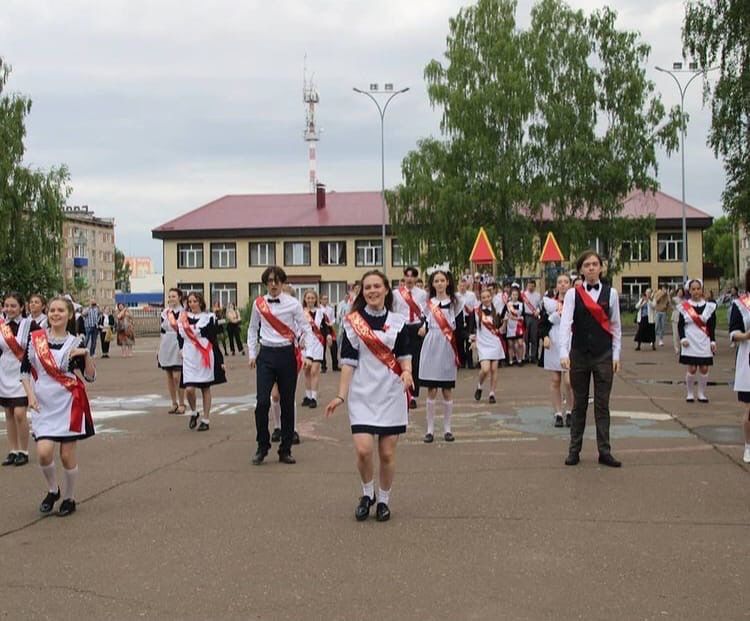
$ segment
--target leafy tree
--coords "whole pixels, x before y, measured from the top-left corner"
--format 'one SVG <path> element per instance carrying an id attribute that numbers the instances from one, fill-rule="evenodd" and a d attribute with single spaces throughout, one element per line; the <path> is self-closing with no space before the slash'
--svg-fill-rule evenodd
<path id="1" fill-rule="evenodd" d="M 130 264 L 125 262 L 125 255 L 121 250 L 116 248 L 115 251 L 115 289 L 125 293 L 130 293 L 130 282 L 131 268 Z"/>
<path id="2" fill-rule="evenodd" d="M 733 246 L 736 236 L 736 228 L 729 217 L 724 216 L 715 220 L 711 227 L 704 231 L 703 241 L 704 245 L 704 259 L 723 270 L 723 274 L 725 278 L 733 278 L 735 271 L 733 264 Z"/>
<path id="3" fill-rule="evenodd" d="M 683 29 L 683 43 L 687 52 L 702 66 L 707 68 L 718 63 L 720 74 L 712 93 L 705 81 L 704 97 L 711 100 L 712 114 L 712 124 L 708 142 L 716 154 L 723 158 L 727 181 L 723 196 L 724 209 L 736 220 L 750 223 L 750 7 L 747 0 L 702 0 L 688 2 Z"/>
<path id="4" fill-rule="evenodd" d="M 490 239 L 496 240 L 501 273 L 513 273 L 519 264 L 532 264 L 538 255 L 540 236 L 551 228 L 558 234 L 564 248 L 583 248 L 596 235 L 611 250 L 608 257 L 610 272 L 621 266 L 619 243 L 640 236 L 653 227 L 652 219 L 637 221 L 620 217 L 623 202 L 633 189 L 656 189 L 656 146 L 675 149 L 681 116 L 676 109 L 667 114 L 643 68 L 650 49 L 633 33 L 615 29 L 616 13 L 606 8 L 587 16 L 558 0 L 542 0 L 534 6 L 528 31 L 517 28 L 515 0 L 481 0 L 474 6 L 462 9 L 451 21 L 444 64 L 434 59 L 424 70 L 431 103 L 444 109 L 441 121 L 442 139 L 426 138 L 402 161 L 403 184 L 388 194 L 392 222 L 403 245 L 410 251 L 430 240 L 423 264 L 447 259 L 458 267 L 466 263 L 478 226 L 486 227 Z"/>
<path id="5" fill-rule="evenodd" d="M 30 168 L 22 164 L 24 152 L 25 120 L 31 109 L 31 100 L 21 95 L 6 93 L 6 87 L 11 69 L 0 57 L 0 159 L 0 229 L 0 291 L 17 290 L 25 293 L 38 292 L 49 295 L 59 290 L 62 282 L 61 265 L 63 244 L 62 231 L 65 204 L 70 192 L 68 171 L 65 165 L 53 168 L 47 172 Z"/>

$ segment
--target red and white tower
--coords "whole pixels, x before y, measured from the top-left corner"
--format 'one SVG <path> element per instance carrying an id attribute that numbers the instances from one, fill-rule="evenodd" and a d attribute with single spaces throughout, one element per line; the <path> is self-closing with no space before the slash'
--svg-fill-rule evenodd
<path id="1" fill-rule="evenodd" d="M 316 147 L 320 137 L 315 118 L 315 108 L 319 101 L 319 95 L 315 87 L 312 76 L 308 81 L 306 74 L 306 61 L 303 76 L 303 100 L 306 107 L 306 120 L 304 134 L 304 140 L 308 146 L 309 176 L 309 183 L 310 191 L 315 193 L 318 181 L 317 174 L 317 158 Z"/>

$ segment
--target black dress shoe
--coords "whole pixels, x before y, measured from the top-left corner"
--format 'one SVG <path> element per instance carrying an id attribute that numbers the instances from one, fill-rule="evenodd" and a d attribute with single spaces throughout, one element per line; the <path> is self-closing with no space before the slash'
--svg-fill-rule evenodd
<path id="1" fill-rule="evenodd" d="M 454 435 L 450 432 L 446 432 L 444 435 L 444 440 L 447 442 L 453 442 L 456 440 L 455 439 Z"/>
<path id="2" fill-rule="evenodd" d="M 15 465 L 16 453 L 9 453 L 6 458 L 2 461 L 2 466 L 8 466 Z"/>
<path id="3" fill-rule="evenodd" d="M 411 397 L 409 404 L 409 409 L 415 409 L 417 408 L 417 404 L 416 399 L 412 398 Z"/>
<path id="4" fill-rule="evenodd" d="M 317 408 L 317 403 L 316 399 L 310 399 L 309 404 L 308 403 L 309 408 L 313 409 Z"/>
<path id="5" fill-rule="evenodd" d="M 194 413 L 190 416 L 188 425 L 191 430 L 196 428 L 198 424 L 198 420 L 200 415 L 200 413 Z"/>
<path id="6" fill-rule="evenodd" d="M 335 365 L 332 369 L 332 371 L 336 372 L 340 372 L 340 367 L 336 366 Z"/>
<path id="7" fill-rule="evenodd" d="M 44 514 L 50 513 L 53 509 L 55 504 L 60 498 L 60 490 L 59 487 L 57 493 L 48 492 L 39 507 L 39 511 Z"/>
<path id="8" fill-rule="evenodd" d="M 307 406 L 309 405 L 311 400 L 310 398 L 306 396 L 302 401 L 301 404 L 303 406 Z"/>
<path id="9" fill-rule="evenodd" d="M 569 428 L 570 426 L 571 428 L 572 420 L 572 414 L 570 413 L 566 413 L 565 418 L 565 426 Z"/>
<path id="10" fill-rule="evenodd" d="M 280 453 L 278 458 L 280 463 L 289 464 L 296 464 L 296 460 L 294 459 L 290 453 Z"/>
<path id="11" fill-rule="evenodd" d="M 490 395 L 489 400 L 489 404 L 496 404 L 496 399 L 495 395 Z"/>
<path id="12" fill-rule="evenodd" d="M 554 427 L 559 428 L 560 428 L 564 427 L 564 423 L 562 415 L 558 414 L 556 415 L 555 416 Z"/>
<path id="13" fill-rule="evenodd" d="M 292 444 L 295 445 L 299 445 L 301 442 L 300 437 L 297 431 L 293 432 Z"/>
<path id="14" fill-rule="evenodd" d="M 569 466 L 573 466 L 578 464 L 580 460 L 579 454 L 577 453 L 569 453 L 569 454 L 565 461 L 565 465 Z"/>
<path id="15" fill-rule="evenodd" d="M 274 429 L 271 435 L 271 442 L 280 442 L 281 438 L 281 429 L 279 428 L 274 428 Z"/>
<path id="16" fill-rule="evenodd" d="M 694 398 L 686 398 L 686 402 L 688 403 L 692 403 L 696 401 L 695 400 Z"/>
<path id="17" fill-rule="evenodd" d="M 600 454 L 598 459 L 598 463 L 609 467 L 618 468 L 622 466 L 622 464 L 619 460 L 615 459 L 612 455 L 608 453 L 609 454 Z"/>
<path id="18" fill-rule="evenodd" d="M 252 459 L 252 465 L 261 465 L 268 453 L 268 451 L 264 449 L 258 448 L 255 454 Z"/>
<path id="19" fill-rule="evenodd" d="M 480 401 L 482 396 L 482 390 L 481 388 L 477 388 L 474 393 L 474 398 L 476 401 Z"/>
<path id="20" fill-rule="evenodd" d="M 426 433 L 423 439 L 424 443 L 432 443 L 434 440 L 434 435 L 431 433 Z"/>
<path id="21" fill-rule="evenodd" d="M 15 459 L 14 465 L 17 466 L 21 466 L 25 465 L 29 463 L 29 458 L 27 454 L 23 453 L 17 453 Z"/>
<path id="22" fill-rule="evenodd" d="M 76 502 L 72 499 L 65 499 L 61 503 L 57 513 L 57 517 L 64 517 L 68 516 L 76 511 Z"/>
<path id="23" fill-rule="evenodd" d="M 209 423 L 202 421 L 201 420 L 200 424 L 197 429 L 198 432 L 207 431 L 210 429 Z"/>
<path id="24" fill-rule="evenodd" d="M 705 398 L 698 398 L 698 402 L 703 403 L 709 403 L 709 399 L 704 397 Z M 15 464 L 18 465 L 18 463 Z"/>
<path id="25" fill-rule="evenodd" d="M 376 507 L 376 520 L 379 522 L 384 522 L 389 520 L 391 516 L 390 508 L 385 503 L 379 502 Z"/>
<path id="26" fill-rule="evenodd" d="M 355 510 L 355 517 L 357 521 L 364 521 L 369 517 L 370 509 L 375 502 L 375 499 L 365 495 L 363 495 L 360 499 L 359 503 Z"/>

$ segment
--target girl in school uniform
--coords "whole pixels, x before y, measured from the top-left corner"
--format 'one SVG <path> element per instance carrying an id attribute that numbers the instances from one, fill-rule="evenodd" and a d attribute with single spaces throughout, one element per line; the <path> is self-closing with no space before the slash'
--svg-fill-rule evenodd
<path id="1" fill-rule="evenodd" d="M 543 303 L 550 326 L 548 335 L 544 338 L 544 369 L 552 373 L 552 378 L 550 386 L 554 411 L 554 427 L 570 427 L 572 418 L 573 394 L 568 371 L 561 368 L 560 361 L 560 324 L 566 291 L 571 287 L 571 278 L 566 274 L 560 274 L 557 279 L 554 297 L 544 297 Z M 563 395 L 564 393 L 566 406 L 565 417 L 563 418 Z"/>
<path id="2" fill-rule="evenodd" d="M 509 355 L 509 365 L 513 365 L 514 361 L 522 367 L 525 356 L 524 332 L 525 320 L 524 304 L 520 299 L 520 288 L 515 282 L 511 288 L 510 295 L 506 306 L 507 314 L 507 319 L 506 338 L 508 343 Z"/>
<path id="3" fill-rule="evenodd" d="M 738 395 L 738 400 L 744 404 L 745 410 L 743 414 L 743 427 L 745 443 L 743 457 L 744 463 L 750 463 L 750 292 L 750 268 L 745 272 L 745 292 L 732 302 L 730 309 L 729 327 L 730 341 L 737 344 L 737 354 L 735 367 L 734 390 Z"/>
<path id="4" fill-rule="evenodd" d="M 716 306 L 714 302 L 706 301 L 703 294 L 703 285 L 700 279 L 692 279 L 687 284 L 689 299 L 685 300 L 680 307 L 680 316 L 678 320 L 678 334 L 680 339 L 681 347 L 679 362 L 688 367 L 686 375 L 687 395 L 686 402 L 694 402 L 694 386 L 697 372 L 699 372 L 698 383 L 698 402 L 707 403 L 706 390 L 708 379 L 709 368 L 713 363 L 713 356 L 716 352 L 715 331 L 716 319 L 715 314 Z"/>
<path id="5" fill-rule="evenodd" d="M 29 432 L 27 418 L 28 399 L 21 381 L 21 366 L 25 353 L 33 320 L 22 316 L 24 305 L 23 297 L 18 293 L 12 292 L 5 295 L 3 301 L 4 319 L 0 316 L 0 406 L 4 408 L 9 448 L 9 452 L 1 466 L 22 466 L 28 463 Z"/>
<path id="6" fill-rule="evenodd" d="M 309 323 L 314 337 L 305 351 L 304 356 L 312 360 L 312 365 L 304 369 L 305 397 L 301 404 L 313 408 L 317 408 L 318 389 L 321 365 L 325 354 L 325 339 L 320 328 L 324 318 L 324 313 L 318 306 L 318 294 L 313 290 L 307 290 L 303 297 L 303 311 L 306 319 Z"/>
<path id="7" fill-rule="evenodd" d="M 187 300 L 187 311 L 181 312 L 178 322 L 180 347 L 182 351 L 182 379 L 181 386 L 186 389 L 186 395 L 191 411 L 188 428 L 208 432 L 210 423 L 211 395 L 211 386 L 226 382 L 224 360 L 218 346 L 216 320 L 212 313 L 206 312 L 206 303 L 201 293 L 191 291 Z M 202 413 L 196 410 L 196 388 L 201 389 L 203 409 Z"/>
<path id="8" fill-rule="evenodd" d="M 444 440 L 451 443 L 456 439 L 452 433 L 451 422 L 453 405 L 452 391 L 455 386 L 459 361 L 455 334 L 456 316 L 463 308 L 463 300 L 455 294 L 455 286 L 452 274 L 446 270 L 436 270 L 430 274 L 428 285 L 429 297 L 426 310 L 427 330 L 421 351 L 418 375 L 420 379 L 420 385 L 428 389 L 426 404 L 427 432 L 424 437 L 424 443 L 432 443 L 434 438 L 435 399 L 438 389 L 442 390 L 444 409 Z"/>
<path id="9" fill-rule="evenodd" d="M 362 288 L 352 305 L 352 312 L 344 318 L 341 354 L 341 373 L 338 395 L 326 406 L 326 416 L 332 415 L 339 406 L 348 400 L 349 416 L 363 493 L 355 511 L 356 521 L 364 521 L 369 517 L 371 507 L 377 502 L 376 519 L 381 522 L 390 519 L 390 495 L 395 474 L 395 455 L 399 434 L 405 433 L 408 420 L 408 406 L 407 391 L 413 386 L 406 320 L 403 316 L 392 311 L 393 297 L 387 277 L 377 270 L 365 272 L 361 282 Z M 379 489 L 376 497 L 374 488 L 375 482 L 374 454 L 377 446 L 379 457 Z"/>
<path id="10" fill-rule="evenodd" d="M 59 499 L 63 499 L 56 515 L 66 517 L 76 511 L 75 486 L 78 477 L 77 442 L 93 436 L 95 432 L 84 381 L 92 382 L 96 378 L 93 360 L 81 337 L 68 333 L 67 324 L 75 312 L 71 302 L 62 297 L 55 297 L 48 304 L 48 329 L 35 329 L 31 334 L 21 369 L 21 380 L 27 396 L 30 409 L 34 410 L 32 426 L 39 463 L 49 491 L 38 508 L 42 514 L 50 513 Z M 63 483 L 62 490 L 58 484 L 54 455 L 56 443 L 60 446 L 59 452 L 63 467 Z"/>
<path id="11" fill-rule="evenodd" d="M 46 328 L 48 327 L 46 311 L 46 298 L 40 294 L 31 294 L 27 301 L 27 315 L 39 328 Z"/>
<path id="12" fill-rule="evenodd" d="M 178 339 L 180 314 L 184 312 L 182 291 L 178 288 L 172 288 L 168 291 L 167 306 L 161 314 L 160 329 L 160 341 L 157 356 L 157 363 L 159 368 L 165 371 L 167 386 L 172 406 L 168 413 L 178 415 L 185 414 L 185 390 L 179 386 L 182 372 L 182 358 Z"/>
<path id="13" fill-rule="evenodd" d="M 505 359 L 505 355 L 502 340 L 502 329 L 505 323 L 505 308 L 502 313 L 498 313 L 493 304 L 491 289 L 485 288 L 480 295 L 480 304 L 475 311 L 476 315 L 474 333 L 471 338 L 473 347 L 476 351 L 480 367 L 478 384 L 474 394 L 475 401 L 481 400 L 483 382 L 490 376 L 490 383 L 489 404 L 496 404 L 495 392 L 498 378 L 498 368 L 500 361 Z"/>

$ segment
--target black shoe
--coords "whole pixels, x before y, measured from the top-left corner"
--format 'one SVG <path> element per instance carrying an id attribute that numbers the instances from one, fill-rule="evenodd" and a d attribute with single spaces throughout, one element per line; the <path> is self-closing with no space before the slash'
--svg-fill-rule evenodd
<path id="1" fill-rule="evenodd" d="M 696 401 L 695 400 L 694 398 L 686 398 L 686 402 L 688 403 L 692 403 Z"/>
<path id="2" fill-rule="evenodd" d="M 609 467 L 618 468 L 622 466 L 622 463 L 616 459 L 609 453 L 605 454 L 600 454 L 598 459 L 598 463 Z"/>
<path id="3" fill-rule="evenodd" d="M 280 442 L 281 438 L 281 429 L 279 428 L 274 428 L 274 429 L 271 435 L 271 442 L 276 443 L 276 442 Z"/>
<path id="4" fill-rule="evenodd" d="M 340 372 L 340 367 L 336 366 L 334 366 L 333 368 L 332 366 L 332 371 L 335 372 Z"/>
<path id="5" fill-rule="evenodd" d="M 703 398 L 698 398 L 698 402 L 703 403 L 709 403 L 709 399 L 705 397 Z M 16 465 L 19 465 L 18 462 L 19 461 L 16 461 Z M 28 457 L 27 460 L 28 462 Z"/>
<path id="6" fill-rule="evenodd" d="M 255 454 L 252 459 L 252 464 L 257 466 L 262 464 L 264 460 L 268 453 L 268 451 L 264 449 L 258 448 Z"/>
<path id="7" fill-rule="evenodd" d="M 317 403 L 316 399 L 310 399 L 309 404 L 308 403 L 309 408 L 313 409 L 317 408 Z"/>
<path id="8" fill-rule="evenodd" d="M 325 373 L 327 373 L 327 368 L 321 368 L 321 371 L 320 372 L 324 374 Z"/>
<path id="9" fill-rule="evenodd" d="M 559 428 L 560 428 L 564 427 L 564 423 L 563 418 L 561 414 L 556 414 L 555 416 L 554 427 Z"/>
<path id="10" fill-rule="evenodd" d="M 490 404 L 496 404 L 496 399 L 495 395 L 490 395 L 489 400 L 488 400 Z"/>
<path id="11" fill-rule="evenodd" d="M 242 356 L 244 356 L 244 350 L 240 350 L 239 353 Z"/>
<path id="12" fill-rule="evenodd" d="M 652 345 L 652 350 L 655 351 L 656 349 L 656 345 L 654 342 Z"/>
<path id="13" fill-rule="evenodd" d="M 302 401 L 301 404 L 303 406 L 308 406 L 311 400 L 310 398 L 306 396 Z"/>
<path id="14" fill-rule="evenodd" d="M 640 345 L 638 345 L 635 349 L 635 351 L 639 351 L 641 350 Z"/>
<path id="15" fill-rule="evenodd" d="M 417 404 L 416 399 L 412 398 L 411 397 L 409 404 L 409 409 L 415 409 L 417 408 Z"/>
<path id="16" fill-rule="evenodd" d="M 102 358 L 109 358 L 109 355 L 108 354 L 104 354 L 103 353 Z"/>
<path id="17" fill-rule="evenodd" d="M 572 414 L 568 412 L 565 416 L 565 426 L 569 428 L 570 426 L 571 428 L 572 420 Z"/>
<path id="18" fill-rule="evenodd" d="M 296 460 L 294 459 L 290 453 L 280 453 L 278 457 L 280 463 L 289 464 L 289 465 L 294 464 L 296 464 Z"/>
<path id="19" fill-rule="evenodd" d="M 8 466 L 15 465 L 16 453 L 9 453 L 6 458 L 2 461 L 1 465 L 4 466 Z"/>
<path id="20" fill-rule="evenodd" d="M 293 434 L 292 444 L 295 445 L 299 445 L 301 442 L 300 437 L 297 431 L 294 431 Z"/>
<path id="21" fill-rule="evenodd" d="M 23 453 L 17 453 L 15 459 L 14 465 L 17 466 L 21 466 L 25 465 L 29 463 L 29 458 L 27 454 Z"/>
<path id="22" fill-rule="evenodd" d="M 474 398 L 476 401 L 480 401 L 482 396 L 482 390 L 481 388 L 477 388 L 474 393 Z"/>
<path id="23" fill-rule="evenodd" d="M 455 439 L 454 435 L 450 432 L 446 432 L 444 435 L 444 440 L 447 442 L 453 442 L 456 440 Z"/>
<path id="24" fill-rule="evenodd" d="M 209 424 L 209 423 L 202 421 L 201 420 L 200 424 L 197 429 L 198 432 L 204 431 L 208 431 L 210 429 Z"/>
<path id="25" fill-rule="evenodd" d="M 235 356 L 235 351 L 232 351 L 231 354 L 231 356 Z"/>
<path id="26" fill-rule="evenodd" d="M 426 433 L 423 439 L 424 443 L 431 443 L 434 441 L 434 437 L 433 434 L 429 433 Z"/>
<path id="27" fill-rule="evenodd" d="M 359 503 L 355 510 L 355 517 L 357 521 L 364 521 L 369 517 L 370 509 L 375 502 L 375 499 L 365 495 L 363 495 L 360 499 Z"/>
<path id="28" fill-rule="evenodd" d="M 579 454 L 577 453 L 569 453 L 569 454 L 565 461 L 565 465 L 569 466 L 573 466 L 578 464 L 580 460 Z"/>
<path id="29" fill-rule="evenodd" d="M 76 502 L 72 499 L 66 499 L 62 501 L 62 502 L 58 510 L 57 515 L 59 517 L 65 517 L 75 512 L 76 510 Z"/>
<path id="30" fill-rule="evenodd" d="M 59 487 L 57 493 L 48 492 L 39 507 L 39 511 L 44 514 L 50 513 L 53 509 L 55 504 L 60 498 L 60 490 Z"/>
<path id="31" fill-rule="evenodd" d="M 188 426 L 190 430 L 195 429 L 198 424 L 198 420 L 200 415 L 201 414 L 196 412 L 196 413 L 190 415 Z"/>
<path id="32" fill-rule="evenodd" d="M 379 502 L 376 507 L 376 520 L 379 522 L 384 522 L 389 520 L 391 516 L 390 508 L 385 503 Z"/>

